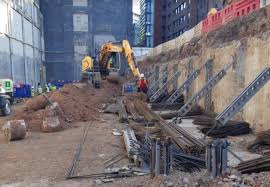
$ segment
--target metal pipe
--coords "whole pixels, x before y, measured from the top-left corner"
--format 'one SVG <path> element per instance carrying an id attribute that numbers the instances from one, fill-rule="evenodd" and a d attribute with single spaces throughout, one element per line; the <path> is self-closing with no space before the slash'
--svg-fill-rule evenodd
<path id="1" fill-rule="evenodd" d="M 152 143 L 151 150 L 151 162 L 150 167 L 151 175 L 152 179 L 155 175 L 154 170 L 155 172 L 155 164 L 156 150 L 156 144 L 155 140 L 152 140 L 151 145 Z"/>
<path id="2" fill-rule="evenodd" d="M 156 148 L 155 163 L 155 174 L 157 177 L 160 173 L 160 154 L 161 150 L 160 147 L 161 143 L 160 145 L 160 140 L 157 140 L 156 143 Z"/>

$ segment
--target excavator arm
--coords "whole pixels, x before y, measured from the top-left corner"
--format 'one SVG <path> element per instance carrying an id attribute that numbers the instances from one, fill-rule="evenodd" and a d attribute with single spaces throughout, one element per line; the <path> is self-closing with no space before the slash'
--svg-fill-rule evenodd
<path id="1" fill-rule="evenodd" d="M 140 75 L 140 71 L 139 71 L 137 63 L 136 63 L 132 49 L 128 41 L 127 40 L 123 40 L 122 45 L 123 45 L 123 49 L 125 54 L 125 57 L 130 68 L 132 72 L 135 77 L 139 77 Z"/>

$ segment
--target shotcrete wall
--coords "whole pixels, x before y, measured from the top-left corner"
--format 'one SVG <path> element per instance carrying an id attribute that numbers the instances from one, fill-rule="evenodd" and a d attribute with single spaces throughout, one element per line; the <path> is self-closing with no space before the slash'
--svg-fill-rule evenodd
<path id="1" fill-rule="evenodd" d="M 215 74 L 223 68 L 227 64 L 231 62 L 235 59 L 236 63 L 227 72 L 227 74 L 212 91 L 211 114 L 218 114 L 224 110 L 241 92 L 246 87 L 250 84 L 263 69 L 270 66 L 270 32 L 269 28 L 260 29 L 269 19 L 269 8 L 259 11 L 251 16 L 256 17 L 252 22 L 245 22 L 252 20 L 251 17 L 240 19 L 226 27 L 207 36 L 203 36 L 195 41 L 188 43 L 185 47 L 171 51 L 162 52 L 154 56 L 150 56 L 142 62 L 141 66 L 144 71 L 149 72 L 156 66 L 160 67 L 168 64 L 169 72 L 177 66 L 182 73 L 178 80 L 178 86 L 182 84 L 187 77 L 190 67 L 194 68 L 198 68 L 204 64 L 209 59 L 213 59 L 213 73 Z M 248 104 L 233 118 L 237 120 L 244 120 L 250 123 L 256 131 L 260 131 L 270 129 L 270 81 L 248 102 Z M 190 91 L 192 96 L 206 84 L 206 68 L 203 68 L 202 72 L 193 84 Z M 224 34 L 225 31 L 232 28 L 236 29 L 235 34 Z M 195 48 L 188 48 L 190 53 L 186 56 L 187 52 L 185 50 L 189 45 Z M 199 105 L 204 107 L 204 100 L 201 100 Z M 216 39 L 220 36 L 224 36 L 224 39 Z M 172 91 L 172 86 L 170 86 L 169 91 Z M 247 30 L 241 30 L 243 26 Z M 246 26 L 244 22 L 251 25 Z M 261 19 L 257 22 L 255 19 Z M 191 55 L 197 53 L 200 55 Z M 169 73 L 168 77 L 173 75 Z M 237 29 L 236 25 L 240 26 Z"/>

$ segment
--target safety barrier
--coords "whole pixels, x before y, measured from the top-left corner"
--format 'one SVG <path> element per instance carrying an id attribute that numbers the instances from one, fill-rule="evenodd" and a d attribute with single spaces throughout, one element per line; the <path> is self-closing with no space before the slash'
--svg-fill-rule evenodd
<path id="1" fill-rule="evenodd" d="M 234 18 L 234 4 L 227 6 L 223 9 L 223 22 L 222 24 L 224 25 L 229 22 L 233 20 Z"/>
<path id="2" fill-rule="evenodd" d="M 18 85 L 14 85 L 13 92 L 14 99 L 15 98 L 30 98 L 31 96 L 31 85 L 25 84 L 16 84 Z"/>
<path id="3" fill-rule="evenodd" d="M 210 25 L 209 31 L 215 30 L 216 29 L 222 26 L 223 20 L 223 11 L 220 11 L 215 14 L 209 17 L 210 19 L 211 27 Z"/>
<path id="4" fill-rule="evenodd" d="M 244 16 L 254 11 L 259 9 L 260 7 L 260 0 L 242 0 L 240 1 L 235 3 L 235 15 L 234 15 L 235 17 Z"/>
<path id="5" fill-rule="evenodd" d="M 210 22 L 210 18 L 207 17 L 206 19 L 202 21 L 202 29 L 204 33 L 206 33 L 210 31 L 210 24 L 211 26 Z"/>
<path id="6" fill-rule="evenodd" d="M 207 33 L 220 27 L 223 25 L 224 25 L 231 21 L 237 17 L 244 16 L 260 8 L 260 1 L 264 1 L 262 0 L 241 0 L 231 5 L 227 6 L 223 9 L 220 11 L 219 11 L 214 15 L 209 16 L 202 22 L 203 26 L 202 27 L 203 32 Z"/>
<path id="7" fill-rule="evenodd" d="M 58 80 L 56 81 L 49 81 L 49 83 L 57 87 L 57 89 L 62 87 L 66 84 L 77 83 L 80 81 L 68 81 L 62 80 Z"/>

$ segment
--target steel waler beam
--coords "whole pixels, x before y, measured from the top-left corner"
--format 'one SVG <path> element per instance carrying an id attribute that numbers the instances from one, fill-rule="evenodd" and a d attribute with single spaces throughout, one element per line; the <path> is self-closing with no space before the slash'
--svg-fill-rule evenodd
<path id="1" fill-rule="evenodd" d="M 184 106 L 178 111 L 178 117 L 182 117 L 186 115 L 192 108 L 192 107 L 200 101 L 205 95 L 209 93 L 209 91 L 213 89 L 223 78 L 226 75 L 226 71 L 232 66 L 234 62 L 227 64 L 220 72 L 219 72 L 207 82 L 205 86 L 198 92 L 188 100 Z"/>
<path id="2" fill-rule="evenodd" d="M 177 72 L 165 83 L 161 86 L 161 88 L 156 91 L 150 98 L 150 102 L 155 102 L 164 92 L 167 86 L 173 82 L 174 80 L 175 79 L 179 77 L 180 76 L 180 72 L 179 71 Z"/>
<path id="3" fill-rule="evenodd" d="M 137 163 L 138 159 L 137 155 L 138 151 L 136 147 L 134 142 L 137 142 L 137 140 L 134 132 L 133 129 L 129 128 L 126 128 L 123 135 L 126 148 L 128 157 L 131 159 L 133 159 L 134 162 Z"/>
<path id="4" fill-rule="evenodd" d="M 238 113 L 249 100 L 270 80 L 270 67 L 266 67 L 261 73 L 242 91 L 238 97 L 236 97 L 234 101 L 221 113 L 216 117 L 217 125 L 222 126 L 226 125 L 226 124 L 234 115 Z"/>

